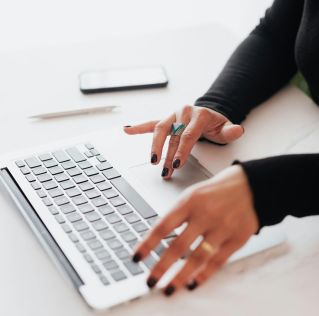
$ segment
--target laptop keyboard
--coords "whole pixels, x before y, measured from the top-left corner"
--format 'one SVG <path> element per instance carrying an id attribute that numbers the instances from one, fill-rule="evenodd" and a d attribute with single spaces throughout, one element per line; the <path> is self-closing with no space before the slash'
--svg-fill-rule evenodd
<path id="1" fill-rule="evenodd" d="M 21 171 L 61 227 L 90 266 L 102 283 L 106 286 L 143 273 L 152 268 L 175 234 L 166 237 L 143 263 L 136 264 L 131 261 L 132 250 L 154 224 L 158 218 L 157 214 L 128 183 L 119 173 L 99 152 L 92 144 L 87 144 L 27 158 L 16 162 Z"/>

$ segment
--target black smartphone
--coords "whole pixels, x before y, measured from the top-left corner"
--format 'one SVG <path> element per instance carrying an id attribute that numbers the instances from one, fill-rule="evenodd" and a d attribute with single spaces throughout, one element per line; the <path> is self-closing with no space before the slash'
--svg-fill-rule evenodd
<path id="1" fill-rule="evenodd" d="M 83 72 L 79 76 L 80 89 L 82 93 L 87 94 L 93 93 L 117 91 L 141 89 L 151 88 L 166 87 L 168 83 L 167 75 L 163 67 L 159 66 L 155 66 L 153 67 L 145 67 L 123 68 L 117 68 L 100 71 Z"/>

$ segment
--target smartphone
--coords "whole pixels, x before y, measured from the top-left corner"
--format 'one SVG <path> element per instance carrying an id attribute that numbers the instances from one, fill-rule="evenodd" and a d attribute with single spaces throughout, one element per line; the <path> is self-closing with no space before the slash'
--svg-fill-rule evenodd
<path id="1" fill-rule="evenodd" d="M 160 66 L 156 66 L 152 67 L 147 67 L 121 68 L 109 69 L 102 71 L 97 71 L 83 72 L 79 76 L 80 91 L 85 94 L 116 91 L 130 90 L 151 88 L 166 87 L 168 83 L 168 79 L 165 72 L 164 68 Z"/>

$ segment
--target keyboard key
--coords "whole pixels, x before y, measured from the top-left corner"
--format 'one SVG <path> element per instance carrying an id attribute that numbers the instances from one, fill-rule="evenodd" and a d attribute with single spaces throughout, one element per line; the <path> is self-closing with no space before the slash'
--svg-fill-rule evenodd
<path id="1" fill-rule="evenodd" d="M 53 205 L 52 201 L 48 198 L 46 197 L 42 199 L 43 203 L 47 206 L 49 206 Z"/>
<path id="2" fill-rule="evenodd" d="M 53 167 L 58 166 L 58 163 L 53 159 L 49 159 L 51 160 L 45 161 L 43 163 L 46 168 L 50 168 Z"/>
<path id="3" fill-rule="evenodd" d="M 90 150 L 93 149 L 94 149 L 94 147 L 91 143 L 87 143 L 86 142 L 85 147 Z"/>
<path id="4" fill-rule="evenodd" d="M 118 240 L 117 239 L 113 239 L 107 242 L 107 243 L 110 249 L 114 250 L 119 249 L 123 247 L 122 243 Z"/>
<path id="5" fill-rule="evenodd" d="M 74 212 L 76 210 L 74 206 L 70 203 L 68 203 L 66 204 L 62 205 L 61 204 L 60 209 L 64 214 L 68 214 Z"/>
<path id="6" fill-rule="evenodd" d="M 76 184 L 84 183 L 84 182 L 88 181 L 87 177 L 85 177 L 82 173 L 81 175 L 75 176 L 74 175 L 73 179 Z"/>
<path id="7" fill-rule="evenodd" d="M 48 190 L 49 195 L 53 198 L 57 198 L 56 197 L 64 195 L 64 193 L 58 188 L 53 188 L 55 189 Z"/>
<path id="8" fill-rule="evenodd" d="M 55 198 L 54 199 L 55 203 L 59 206 L 61 206 L 61 205 L 69 203 L 68 197 L 67 199 L 65 196 L 60 196 Z"/>
<path id="9" fill-rule="evenodd" d="M 58 214 L 59 215 L 55 215 L 55 218 L 58 223 L 61 224 L 65 223 L 65 220 L 62 215 Z"/>
<path id="10" fill-rule="evenodd" d="M 79 189 L 75 188 L 71 188 L 71 189 L 66 190 L 67 195 L 72 198 L 73 197 L 81 195 L 81 191 Z"/>
<path id="11" fill-rule="evenodd" d="M 97 168 L 101 171 L 102 171 L 113 168 L 113 166 L 108 162 L 104 162 L 102 163 L 97 165 Z"/>
<path id="12" fill-rule="evenodd" d="M 71 228 L 68 224 L 64 224 L 61 226 L 65 233 L 69 233 L 73 231 L 72 230 Z"/>
<path id="13" fill-rule="evenodd" d="M 79 186 L 82 191 L 85 191 L 93 189 L 95 187 L 91 184 L 93 183 L 91 183 L 87 181 L 88 182 L 80 183 Z"/>
<path id="14" fill-rule="evenodd" d="M 64 169 L 66 170 L 76 167 L 76 165 L 71 161 L 67 161 L 61 164 Z"/>
<path id="15" fill-rule="evenodd" d="M 56 167 L 49 168 L 49 170 L 52 175 L 56 175 L 60 173 L 63 173 L 64 172 L 62 168 L 59 166 L 54 166 Z"/>
<path id="16" fill-rule="evenodd" d="M 83 243 L 82 245 L 79 241 L 77 244 L 76 242 L 76 246 L 78 250 L 82 253 L 86 252 L 86 250 L 84 246 L 83 247 Z"/>
<path id="17" fill-rule="evenodd" d="M 90 177 L 98 174 L 99 172 L 93 167 L 89 168 L 84 170 L 84 171 L 86 175 Z"/>
<path id="18" fill-rule="evenodd" d="M 26 179 L 30 182 L 34 182 L 36 180 L 34 176 L 30 174 L 26 174 L 28 175 L 25 175 Z"/>
<path id="19" fill-rule="evenodd" d="M 126 215 L 132 213 L 133 211 L 133 209 L 128 205 L 127 204 L 119 206 L 116 208 L 118 212 L 122 215 Z"/>
<path id="20" fill-rule="evenodd" d="M 83 221 L 78 221 L 73 223 L 74 228 L 78 231 L 82 231 L 87 229 L 89 228 L 87 224 Z"/>
<path id="21" fill-rule="evenodd" d="M 106 215 L 114 213 L 114 209 L 109 205 L 105 205 L 98 208 L 98 209 L 102 215 Z"/>
<path id="22" fill-rule="evenodd" d="M 30 170 L 26 167 L 22 167 L 20 170 L 22 173 L 23 174 L 25 175 L 30 174 Z"/>
<path id="23" fill-rule="evenodd" d="M 93 155 L 96 156 L 100 155 L 100 153 L 94 148 L 90 150 Z"/>
<path id="24" fill-rule="evenodd" d="M 70 179 L 68 175 L 64 172 L 62 173 L 61 173 L 54 175 L 55 180 L 59 182 L 61 182 L 66 181 Z"/>
<path id="25" fill-rule="evenodd" d="M 82 220 L 82 218 L 77 212 L 73 212 L 67 215 L 67 219 L 72 223 Z"/>
<path id="26" fill-rule="evenodd" d="M 144 219 L 147 219 L 157 215 L 156 213 L 144 200 L 131 186 L 124 178 L 120 177 L 115 179 L 111 180 L 112 185 L 114 185 L 117 190 L 123 195 Z"/>
<path id="27" fill-rule="evenodd" d="M 111 184 L 108 182 L 104 181 L 104 182 L 97 184 L 97 188 L 101 191 L 108 190 L 112 188 Z"/>
<path id="28" fill-rule="evenodd" d="M 104 221 L 100 220 L 93 222 L 92 225 L 95 230 L 100 231 L 105 229 L 108 228 L 106 223 Z"/>
<path id="29" fill-rule="evenodd" d="M 88 203 L 84 203 L 86 204 L 82 204 L 78 206 L 78 209 L 83 213 L 88 213 L 94 211 L 94 209 L 92 205 Z"/>
<path id="30" fill-rule="evenodd" d="M 35 175 L 37 176 L 38 175 L 46 173 L 46 168 L 45 168 L 41 166 L 39 167 L 33 168 L 32 171 L 34 174 Z"/>
<path id="31" fill-rule="evenodd" d="M 126 232 L 122 234 L 121 235 L 121 236 L 125 242 L 129 243 L 137 239 L 137 238 L 133 233 L 129 231 L 130 232 Z"/>
<path id="32" fill-rule="evenodd" d="M 80 152 L 76 147 L 73 147 L 66 150 L 66 151 L 73 160 L 77 163 L 81 162 L 86 160 L 86 159 Z"/>
<path id="33" fill-rule="evenodd" d="M 92 256 L 86 253 L 84 255 L 85 260 L 89 263 L 93 263 L 94 261 L 92 257 L 90 257 Z"/>
<path id="34" fill-rule="evenodd" d="M 95 157 L 97 158 L 97 160 L 102 163 L 102 162 L 106 162 L 106 159 L 103 157 L 105 156 L 99 155 Z"/>
<path id="35" fill-rule="evenodd" d="M 117 191 L 113 189 L 107 189 L 109 190 L 102 191 L 103 195 L 107 198 L 109 199 L 115 197 L 117 197 L 119 195 Z"/>
<path id="36" fill-rule="evenodd" d="M 143 260 L 143 262 L 147 267 L 147 268 L 151 270 L 157 262 L 157 261 L 151 253 L 148 257 Z"/>
<path id="37" fill-rule="evenodd" d="M 119 281 L 123 280 L 127 278 L 124 273 L 120 270 L 118 270 L 116 271 L 111 273 L 111 278 L 112 276 L 113 280 L 118 282 Z"/>
<path id="38" fill-rule="evenodd" d="M 58 209 L 54 206 L 49 206 L 48 208 L 51 214 L 53 215 L 57 215 L 59 213 Z"/>
<path id="39" fill-rule="evenodd" d="M 82 231 L 81 236 L 85 241 L 95 239 L 96 237 L 94 233 L 90 230 L 88 230 L 83 232 Z"/>
<path id="40" fill-rule="evenodd" d="M 78 237 L 73 233 L 71 233 L 70 232 L 69 237 L 71 240 L 71 241 L 75 243 L 79 241 Z"/>
<path id="41" fill-rule="evenodd" d="M 101 194 L 96 189 L 92 189 L 92 190 L 85 191 L 86 196 L 90 199 L 91 199 L 101 196 Z"/>
<path id="42" fill-rule="evenodd" d="M 75 203 L 73 204 L 79 205 L 87 203 L 89 201 L 82 195 L 78 196 L 77 196 L 72 199 L 72 201 Z"/>
<path id="43" fill-rule="evenodd" d="M 124 264 L 127 269 L 132 275 L 136 275 L 140 274 L 144 272 L 140 265 L 137 263 L 131 262 L 133 261 L 126 261 L 128 262 L 124 262 Z"/>
<path id="44" fill-rule="evenodd" d="M 49 190 L 54 189 L 58 187 L 57 183 L 55 181 L 51 180 L 52 181 L 48 181 L 43 183 L 43 187 L 47 190 Z"/>
<path id="45" fill-rule="evenodd" d="M 95 273 L 100 274 L 102 273 L 101 269 L 94 263 L 92 264 L 91 265 L 91 266 Z"/>
<path id="46" fill-rule="evenodd" d="M 41 189 L 41 185 L 37 182 L 32 182 L 31 184 L 34 190 L 38 190 Z"/>
<path id="47" fill-rule="evenodd" d="M 160 257 L 166 249 L 166 248 L 162 242 L 160 242 L 158 246 L 154 249 L 154 252 Z"/>
<path id="48" fill-rule="evenodd" d="M 74 186 L 76 185 L 72 182 L 74 181 L 68 180 L 66 181 L 65 181 L 61 183 L 60 184 L 61 187 L 65 190 L 72 188 L 76 187 Z"/>
<path id="49" fill-rule="evenodd" d="M 114 228 L 118 233 L 122 233 L 129 230 L 129 228 L 125 223 L 121 222 L 122 223 L 119 223 L 115 225 L 114 224 Z"/>
<path id="50" fill-rule="evenodd" d="M 118 196 L 119 197 L 115 197 L 111 199 L 110 200 L 111 204 L 116 207 L 122 205 L 124 205 L 126 203 L 124 199 L 122 197 Z"/>
<path id="51" fill-rule="evenodd" d="M 121 218 L 116 214 L 108 214 L 110 215 L 106 215 L 105 217 L 107 221 L 111 224 L 113 224 L 121 221 Z"/>
<path id="52" fill-rule="evenodd" d="M 136 232 L 140 233 L 141 232 L 147 231 L 150 229 L 142 222 L 138 222 L 132 225 L 132 226 Z"/>
<path id="53" fill-rule="evenodd" d="M 96 257 L 100 260 L 103 261 L 109 260 L 111 257 L 109 253 L 104 249 L 100 250 L 97 250 L 99 251 L 95 252 Z"/>
<path id="54" fill-rule="evenodd" d="M 94 212 L 90 212 L 86 214 L 86 217 L 88 221 L 93 222 L 98 220 L 102 218 L 100 216 L 97 212 L 93 211 Z"/>
<path id="55" fill-rule="evenodd" d="M 105 230 L 104 230 L 100 232 L 101 237 L 105 240 L 109 240 L 115 237 L 115 234 L 109 229 Z"/>
<path id="56" fill-rule="evenodd" d="M 87 243 L 91 250 L 95 250 L 103 247 L 103 244 L 98 240 L 94 240 L 90 241 Z"/>
<path id="57" fill-rule="evenodd" d="M 102 274 L 100 274 L 100 280 L 103 284 L 104 285 L 106 286 L 110 284 L 110 283 L 106 277 Z"/>
<path id="58" fill-rule="evenodd" d="M 91 163 L 87 161 L 82 161 L 84 162 L 79 162 L 78 165 L 82 170 L 85 169 L 92 167 L 92 164 Z"/>
<path id="59" fill-rule="evenodd" d="M 155 216 L 157 217 L 153 217 L 147 220 L 147 221 L 150 226 L 154 226 L 155 224 L 160 218 L 159 216 Z"/>
<path id="60" fill-rule="evenodd" d="M 90 151 L 87 151 L 83 153 L 87 156 L 85 157 L 92 158 L 93 156 L 93 155 Z"/>
<path id="61" fill-rule="evenodd" d="M 115 253 L 117 257 L 121 260 L 124 260 L 131 257 L 131 254 L 127 251 L 129 250 L 123 249 L 119 249 L 121 250 L 117 250 Z"/>
<path id="62" fill-rule="evenodd" d="M 31 157 L 26 159 L 25 160 L 25 161 L 29 167 L 29 168 L 33 168 L 41 166 L 41 162 L 35 157 Z"/>
<path id="63" fill-rule="evenodd" d="M 116 169 L 112 168 L 107 170 L 106 170 L 102 172 L 105 177 L 109 180 L 114 179 L 120 177 L 120 175 Z"/>
<path id="64" fill-rule="evenodd" d="M 39 190 L 37 191 L 36 191 L 39 197 L 41 198 L 45 198 L 47 195 L 43 190 Z"/>
<path id="65" fill-rule="evenodd" d="M 113 270 L 117 268 L 118 268 L 118 267 L 117 263 L 113 260 L 109 260 L 111 261 L 104 262 L 103 264 L 106 270 L 111 271 L 109 270 Z"/>
<path id="66" fill-rule="evenodd" d="M 15 162 L 18 167 L 20 168 L 25 166 L 25 163 L 21 160 Z"/>
<path id="67" fill-rule="evenodd" d="M 90 177 L 91 181 L 95 184 L 103 182 L 105 182 L 105 179 L 102 175 L 98 174 Z"/>
<path id="68" fill-rule="evenodd" d="M 55 157 L 58 162 L 62 163 L 70 160 L 70 159 L 67 154 L 63 151 L 62 150 L 58 150 L 58 151 L 53 152 L 53 156 Z"/>
<path id="69" fill-rule="evenodd" d="M 127 215 L 126 214 L 125 218 L 128 223 L 132 224 L 140 221 L 140 218 L 137 214 L 133 213 L 132 213 Z"/>
<path id="70" fill-rule="evenodd" d="M 46 153 L 44 154 L 38 156 L 38 157 L 41 161 L 45 161 L 53 159 L 52 158 L 52 156 L 50 154 Z"/>
<path id="71" fill-rule="evenodd" d="M 100 197 L 92 199 L 92 203 L 97 207 L 99 207 L 107 204 L 107 202 L 104 198 Z"/>
<path id="72" fill-rule="evenodd" d="M 78 168 L 71 168 L 73 169 L 68 169 L 67 172 L 71 177 L 74 177 L 82 174 L 82 171 Z"/>

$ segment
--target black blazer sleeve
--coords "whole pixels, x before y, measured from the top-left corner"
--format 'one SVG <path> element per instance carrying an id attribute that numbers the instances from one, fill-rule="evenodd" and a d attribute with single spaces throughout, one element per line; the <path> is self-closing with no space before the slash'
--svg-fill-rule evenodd
<path id="1" fill-rule="evenodd" d="M 275 0 L 271 8 L 267 10 L 265 16 L 261 19 L 260 23 L 242 43 L 238 47 L 228 61 L 221 73 L 205 95 L 201 97 L 196 101 L 195 105 L 205 107 L 216 110 L 226 116 L 234 123 L 239 123 L 244 120 L 249 111 L 268 98 L 286 84 L 291 78 L 297 70 L 295 61 L 294 50 L 295 41 L 301 19 L 303 7 L 303 0 Z"/>

